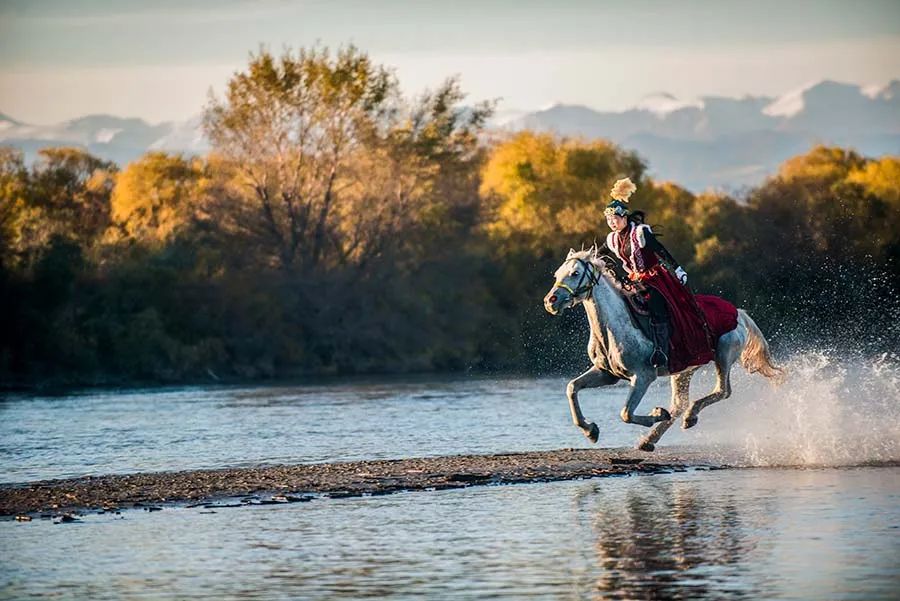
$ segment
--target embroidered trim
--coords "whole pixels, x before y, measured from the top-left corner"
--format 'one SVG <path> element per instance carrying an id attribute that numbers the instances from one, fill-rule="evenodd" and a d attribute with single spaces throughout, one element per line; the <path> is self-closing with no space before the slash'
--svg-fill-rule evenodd
<path id="1" fill-rule="evenodd" d="M 644 226 L 636 227 L 634 223 L 630 223 L 628 235 L 631 241 L 629 256 L 623 257 L 621 248 L 619 242 L 619 235 L 615 232 L 611 232 L 607 237 L 607 245 L 621 262 L 626 272 L 631 273 L 643 271 L 645 266 L 641 250 L 644 247 L 638 242 L 646 242 L 642 235 L 639 238 L 639 228 Z"/>
<path id="2" fill-rule="evenodd" d="M 646 246 L 646 232 L 652 232 L 651 227 L 644 224 L 636 225 L 630 222 L 628 235 L 631 242 L 630 247 L 630 252 L 627 257 L 623 257 L 618 234 L 615 232 L 610 232 L 607 236 L 606 242 L 607 246 L 620 261 L 627 273 L 642 272 L 646 270 L 646 262 L 643 255 L 643 250 Z"/>
<path id="3" fill-rule="evenodd" d="M 618 242 L 614 231 L 607 235 L 606 243 L 608 248 L 612 250 L 616 257 L 621 260 L 620 253 L 618 247 Z"/>
<path id="4" fill-rule="evenodd" d="M 632 228 L 630 233 L 631 237 L 631 260 L 633 268 L 632 271 L 643 272 L 645 268 L 645 264 L 643 258 L 641 250 L 643 247 L 638 237 L 638 232 L 640 228 L 636 227 L 632 223 Z"/>
<path id="5" fill-rule="evenodd" d="M 607 237 L 607 245 L 613 252 L 620 262 L 627 273 L 634 272 L 632 264 L 634 262 L 628 258 L 622 256 L 622 250 L 619 243 L 619 235 L 615 232 L 610 232 Z M 633 223 L 628 226 L 633 228 Z"/>
<path id="6" fill-rule="evenodd" d="M 646 232 L 653 232 L 649 225 L 643 224 L 636 227 L 636 231 L 639 243 L 641 248 L 646 248 Z"/>

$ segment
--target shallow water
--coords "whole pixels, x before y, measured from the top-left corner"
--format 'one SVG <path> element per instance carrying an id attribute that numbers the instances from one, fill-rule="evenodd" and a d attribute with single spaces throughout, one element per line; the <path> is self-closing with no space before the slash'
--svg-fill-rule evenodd
<path id="1" fill-rule="evenodd" d="M 563 379 L 505 379 L 459 378 L 434 381 L 419 379 L 282 387 L 187 389 L 158 392 L 106 393 L 10 400 L 0 406 L 0 483 L 95 474 L 407 457 L 549 449 L 571 446 L 585 446 L 589 443 L 570 422 Z M 603 443 L 615 446 L 632 443 L 636 434 L 614 421 L 624 388 L 595 395 L 612 425 Z"/>
<path id="2" fill-rule="evenodd" d="M 900 586 L 900 468 L 883 468 L 765 469 L 682 473 L 417 493 L 216 510 L 168 508 L 158 512 L 126 511 L 120 516 L 94 515 L 72 524 L 0 522 L 4 558 L 0 565 L 0 597 L 17 599 L 49 597 L 103 599 L 230 598 L 239 599 L 428 598 L 591 599 L 609 598 L 734 599 L 895 599 Z"/>
<path id="3" fill-rule="evenodd" d="M 276 387 L 188 388 L 158 391 L 106 392 L 50 397 L 7 397 L 0 402 L 0 483 L 89 475 L 275 464 L 538 450 L 592 446 L 571 423 L 563 378 L 460 378 L 406 378 Z M 748 465 L 849 465 L 872 461 L 900 460 L 900 367 L 883 357 L 849 363 L 809 353 L 790 360 L 788 381 L 777 390 L 761 377 L 735 370 L 732 398 L 703 410 L 698 427 L 686 432 L 673 427 L 662 442 L 704 449 L 710 458 Z M 644 432 L 641 427 L 622 423 L 618 416 L 628 390 L 623 383 L 614 387 L 580 392 L 583 412 L 600 426 L 601 447 L 633 446 Z M 669 404 L 668 379 L 656 381 L 641 406 L 641 411 Z M 694 378 L 693 399 L 713 387 L 708 367 Z"/>
<path id="4" fill-rule="evenodd" d="M 127 511 L 119 515 L 87 515 L 74 524 L 0 522 L 0 598 L 158 599 L 163 598 L 321 599 L 375 597 L 592 599 L 597 598 L 896 599 L 900 580 L 900 467 L 829 469 L 758 469 L 670 474 L 432 492 L 217 510 L 166 508 L 158 512 Z M 161 391 L 103 392 L 52 397 L 8 397 L 0 401 L 0 483 L 110 473 L 584 447 L 591 445 L 570 422 L 563 379 L 461 378 L 390 379 L 279 387 L 188 388 Z M 847 363 L 814 353 L 790 360 L 788 382 L 776 390 L 760 377 L 736 373 L 733 397 L 702 412 L 699 426 L 686 432 L 673 428 L 662 444 L 681 444 L 715 458 L 747 465 L 841 465 L 900 460 L 900 368 L 884 358 Z M 602 446 L 631 446 L 645 430 L 617 419 L 627 389 L 620 387 L 582 392 L 583 412 L 600 425 Z M 641 409 L 668 404 L 667 382 L 655 383 Z M 709 373 L 697 377 L 693 397 L 712 387 Z"/>

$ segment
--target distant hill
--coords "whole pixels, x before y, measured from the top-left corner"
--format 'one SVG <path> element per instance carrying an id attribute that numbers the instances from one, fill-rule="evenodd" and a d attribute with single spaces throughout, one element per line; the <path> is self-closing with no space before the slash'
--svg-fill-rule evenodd
<path id="1" fill-rule="evenodd" d="M 201 131 L 199 116 L 184 122 L 168 122 L 152 125 L 138 118 L 123 118 L 107 115 L 91 115 L 49 126 L 29 125 L 0 113 L 0 144 L 18 147 L 24 151 L 27 163 L 33 161 L 40 149 L 51 146 L 68 145 L 81 147 L 98 156 L 124 165 L 150 150 L 162 150 L 192 154 L 206 152 L 209 146 Z"/>
<path id="2" fill-rule="evenodd" d="M 694 101 L 683 101 L 663 92 L 646 97 L 634 108 L 619 112 L 601 112 L 585 106 L 559 104 L 537 112 L 502 111 L 492 120 L 492 128 L 510 131 L 529 129 L 555 132 L 566 136 L 599 137 L 608 139 L 637 152 L 648 161 L 652 176 L 677 182 L 696 192 L 710 187 L 732 189 L 759 183 L 786 159 L 820 142 L 852 147 L 869 156 L 900 154 L 900 81 L 895 80 L 883 87 L 869 88 L 826 80 L 776 97 L 704 97 Z M 197 154 L 208 152 L 209 145 L 202 132 L 200 115 L 182 122 L 169 122 L 153 125 L 136 118 L 127 119 L 106 115 L 92 115 L 51 126 L 28 125 L 0 113 L 0 144 L 21 147 L 30 163 L 40 148 L 64 144 L 81 146 L 96 155 L 125 165 L 150 149 Z"/>
<path id="3" fill-rule="evenodd" d="M 647 160 L 653 176 L 675 181 L 695 191 L 711 187 L 732 189 L 759 183 L 785 160 L 817 143 L 837 144 L 855 148 L 866 155 L 900 154 L 900 81 L 896 80 L 881 88 L 868 88 L 829 81 L 824 81 L 774 98 L 749 96 L 744 98 L 705 97 L 695 102 L 683 102 L 664 92 L 647 97 L 634 108 L 620 112 L 601 112 L 579 105 L 558 105 L 505 121 L 499 127 L 509 130 L 531 129 L 575 136 L 608 138 L 625 147 L 636 151 Z"/>

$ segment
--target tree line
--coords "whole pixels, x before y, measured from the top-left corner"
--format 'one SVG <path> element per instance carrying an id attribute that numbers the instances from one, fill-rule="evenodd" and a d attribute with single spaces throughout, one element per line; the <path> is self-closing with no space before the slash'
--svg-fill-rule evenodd
<path id="1" fill-rule="evenodd" d="M 412 99 L 403 97 L 394 74 L 357 48 L 311 48 L 275 55 L 263 49 L 230 79 L 222 98 L 211 97 L 203 121 L 213 151 L 201 158 L 152 151 L 123 168 L 76 148 L 48 148 L 29 167 L 15 148 L 0 148 L 0 381 L 4 385 L 172 382 L 296 377 L 312 374 L 463 370 L 574 371 L 585 364 L 586 324 L 578 311 L 553 320 L 540 304 L 567 249 L 603 240 L 607 232 L 603 212 L 611 183 L 627 175 L 639 186 L 631 205 L 644 210 L 665 244 L 688 271 L 695 291 L 719 294 L 749 310 L 777 345 L 787 348 L 810 344 L 857 345 L 873 352 L 895 349 L 899 314 L 897 292 L 900 255 L 900 158 L 866 158 L 849 149 L 819 146 L 784 163 L 776 175 L 742 194 L 692 193 L 674 183 L 653 180 L 642 158 L 605 140 L 568 139 L 528 131 L 504 134 L 485 130 L 491 104 L 468 105 L 456 79 Z"/>

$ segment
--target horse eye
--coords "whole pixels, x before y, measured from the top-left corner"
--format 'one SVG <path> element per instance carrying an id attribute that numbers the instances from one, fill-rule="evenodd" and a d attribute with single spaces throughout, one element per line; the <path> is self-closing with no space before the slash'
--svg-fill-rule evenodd
<path id="1" fill-rule="evenodd" d="M 577 270 L 571 273 L 572 277 L 576 277 L 578 276 L 578 272 Z"/>

